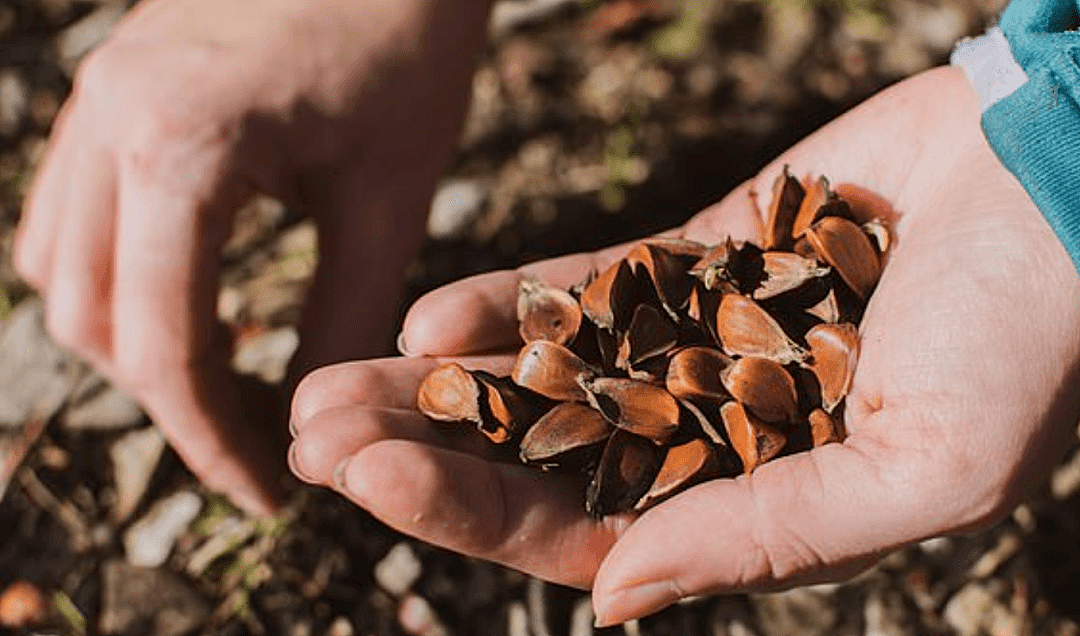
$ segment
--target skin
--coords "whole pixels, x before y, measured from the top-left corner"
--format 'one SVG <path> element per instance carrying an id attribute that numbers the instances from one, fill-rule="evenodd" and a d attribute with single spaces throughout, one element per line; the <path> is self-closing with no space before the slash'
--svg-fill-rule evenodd
<path id="1" fill-rule="evenodd" d="M 276 415 L 266 394 L 253 391 L 228 369 L 228 341 L 215 317 L 220 248 L 228 236 L 235 211 L 256 192 L 265 192 L 314 215 L 319 231 L 320 263 L 304 314 L 293 376 L 319 365 L 387 353 L 403 273 L 423 234 L 423 224 L 436 181 L 449 161 L 465 109 L 473 61 L 485 43 L 487 3 L 446 0 L 397 0 L 391 2 L 252 0 L 153 0 L 141 3 L 80 66 L 27 201 L 16 240 L 14 261 L 19 273 L 47 299 L 47 324 L 53 336 L 141 400 L 192 471 L 254 513 L 271 511 L 278 502 L 284 467 L 284 399 Z"/>
<path id="2" fill-rule="evenodd" d="M 945 67 L 909 79 L 879 94 L 804 140 L 718 203 L 671 233 L 712 244 L 728 237 L 758 239 L 773 180 L 785 164 L 802 178 L 824 174 L 868 216 L 886 215 L 895 225 L 895 245 L 860 329 L 862 352 L 846 411 L 847 441 L 768 463 L 750 475 L 701 484 L 637 516 L 626 514 L 593 521 L 582 511 L 580 490 L 558 478 L 490 460 L 473 436 L 436 426 L 414 410 L 415 391 L 423 375 L 449 356 L 471 367 L 506 371 L 511 356 L 469 357 L 477 352 L 515 346 L 514 298 L 521 275 L 535 275 L 565 287 L 626 253 L 624 246 L 474 277 L 435 290 L 415 303 L 406 319 L 401 341 L 413 357 L 340 364 L 317 370 L 304 379 L 293 398 L 291 466 L 305 480 L 331 486 L 399 531 L 467 555 L 489 559 L 552 581 L 592 589 L 598 624 L 607 625 L 654 612 L 687 595 L 766 589 L 847 577 L 890 551 L 927 537 L 982 529 L 1003 517 L 1051 465 L 1078 418 L 1080 279 L 1060 243 L 1019 184 L 1000 164 L 982 137 L 976 98 L 961 71 Z"/>

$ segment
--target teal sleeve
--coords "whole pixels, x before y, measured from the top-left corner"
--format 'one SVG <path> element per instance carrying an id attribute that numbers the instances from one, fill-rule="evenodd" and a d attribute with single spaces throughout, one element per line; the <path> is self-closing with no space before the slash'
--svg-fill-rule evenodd
<path id="1" fill-rule="evenodd" d="M 1080 0 L 1013 0 L 1003 15 L 1000 26 L 1015 59 L 1027 75 L 1027 81 L 1013 92 L 988 108 L 982 115 L 982 126 L 989 143 L 1003 163 L 1017 178 L 1044 215 L 1066 248 L 1076 267 L 1080 271 L 1080 30 Z"/>

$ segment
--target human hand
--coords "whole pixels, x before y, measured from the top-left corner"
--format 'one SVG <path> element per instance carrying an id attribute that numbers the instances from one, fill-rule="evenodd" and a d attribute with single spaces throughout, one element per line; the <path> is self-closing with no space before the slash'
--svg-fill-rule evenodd
<path id="1" fill-rule="evenodd" d="M 699 484 L 638 516 L 624 514 L 593 520 L 583 512 L 579 494 L 558 478 L 468 453 L 462 438 L 448 438 L 414 409 L 419 380 L 440 361 L 429 357 L 347 363 L 314 372 L 301 383 L 294 398 L 294 471 L 312 481 L 332 486 L 390 526 L 436 545 L 504 564 L 559 583 L 591 588 L 599 624 L 610 624 L 653 612 L 687 595 L 765 589 L 843 578 L 869 565 L 890 550 L 928 537 L 983 528 L 1001 518 L 1050 465 L 1075 425 L 1080 402 L 1077 386 L 1080 357 L 1080 280 L 1061 244 L 1017 182 L 1000 164 L 981 135 L 976 98 L 961 71 L 946 67 L 906 80 L 839 118 L 782 155 L 752 180 L 675 232 L 702 242 L 761 237 L 762 219 L 747 195 L 757 191 L 760 210 L 768 209 L 772 181 L 786 163 L 797 176 L 825 174 L 862 212 L 894 219 L 895 246 L 861 324 L 861 355 L 845 411 L 847 440 L 768 462 L 749 475 Z M 456 357 L 515 345 L 515 286 L 525 273 L 565 287 L 624 254 L 623 247 L 475 277 L 435 290 L 410 308 L 402 338 L 411 354 Z M 510 367 L 512 356 L 468 359 L 465 367 Z"/>
<path id="2" fill-rule="evenodd" d="M 221 246 L 229 234 L 234 211 L 258 190 L 314 213 L 319 229 L 320 260 L 301 328 L 301 348 L 293 364 L 298 372 L 325 363 L 385 353 L 405 269 L 421 237 L 429 199 L 451 153 L 464 112 L 474 56 L 484 44 L 487 3 L 446 0 L 323 0 L 297 3 L 284 0 L 159 0 L 140 4 L 81 66 L 24 210 L 14 259 L 19 272 L 45 296 L 50 332 L 142 401 L 194 473 L 253 512 L 274 507 L 285 449 L 275 450 L 264 396 L 251 396 L 228 367 L 228 347 L 214 318 Z"/>

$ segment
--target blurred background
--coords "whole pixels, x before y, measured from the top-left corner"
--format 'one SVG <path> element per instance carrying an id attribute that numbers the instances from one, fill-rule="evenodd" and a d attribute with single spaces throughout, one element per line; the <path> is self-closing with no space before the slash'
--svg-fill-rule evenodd
<path id="1" fill-rule="evenodd" d="M 178 461 L 138 405 L 49 341 L 41 326 L 41 306 L 10 267 L 10 245 L 21 201 L 78 60 L 108 34 L 127 4 L 57 0 L 0 0 L 0 422 L 0 610 L 0 631 L 25 634 L 279 634 L 291 636 L 434 635 L 585 636 L 592 633 L 659 636 L 910 635 L 1080 635 L 1080 461 L 1074 447 L 1048 483 L 998 526 L 974 536 L 935 539 L 901 551 L 850 582 L 764 594 L 693 600 L 624 626 L 593 631 L 588 596 L 405 539 L 327 492 L 296 486 L 282 516 L 257 522 L 199 486 Z M 683 222 L 806 134 L 890 83 L 945 61 L 955 41 L 991 25 L 1006 0 L 497 0 L 490 27 L 490 41 L 473 81 L 472 103 L 457 155 L 432 204 L 427 243 L 410 268 L 408 298 L 469 274 L 642 236 Z M 293 325 L 316 259 L 314 227 L 301 216 L 270 199 L 259 199 L 240 212 L 227 252 L 218 312 L 237 337 L 234 365 L 271 383 L 279 382 L 297 339 Z"/>

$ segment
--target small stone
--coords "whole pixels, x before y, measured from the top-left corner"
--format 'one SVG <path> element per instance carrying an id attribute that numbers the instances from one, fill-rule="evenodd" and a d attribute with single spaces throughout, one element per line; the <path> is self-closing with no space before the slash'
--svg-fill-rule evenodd
<path id="1" fill-rule="evenodd" d="M 166 446 L 166 440 L 159 430 L 152 425 L 125 434 L 114 442 L 109 449 L 112 465 L 116 491 L 116 498 L 110 510 L 112 520 L 118 524 L 127 520 L 135 510 L 145 494 L 151 479 Z"/>
<path id="2" fill-rule="evenodd" d="M 1020 539 L 1016 534 L 1006 533 L 1000 536 L 996 545 L 982 555 L 971 568 L 970 573 L 973 578 L 986 578 L 992 576 L 999 567 L 1019 552 L 1021 545 Z"/>
<path id="3" fill-rule="evenodd" d="M 527 610 L 525 604 L 520 601 L 512 601 L 507 608 L 507 632 L 508 636 L 530 636 L 529 627 L 529 615 Z"/>
<path id="4" fill-rule="evenodd" d="M 569 631 L 569 636 L 593 636 L 594 632 L 595 615 L 592 607 L 591 598 L 586 595 L 575 602 L 570 616 Z"/>
<path id="5" fill-rule="evenodd" d="M 15 69 L 9 68 L 0 69 L 0 136 L 7 136 L 15 134 L 21 126 L 30 109 L 30 101 L 29 88 L 24 78 Z"/>
<path id="6" fill-rule="evenodd" d="M 109 3 L 101 6 L 82 19 L 65 29 L 55 39 L 56 52 L 61 66 L 69 75 L 73 75 L 79 61 L 105 39 L 126 12 L 124 3 Z"/>
<path id="7" fill-rule="evenodd" d="M 480 180 L 466 179 L 452 179 L 442 183 L 437 190 L 432 202 L 427 222 L 427 232 L 429 237 L 438 240 L 452 239 L 464 235 L 479 215 L 487 198 L 487 188 Z"/>
<path id="8" fill-rule="evenodd" d="M 1055 468 L 1051 475 L 1050 486 L 1054 498 L 1060 501 L 1070 498 L 1080 487 L 1080 452 L 1076 452 L 1068 459 Z"/>
<path id="9" fill-rule="evenodd" d="M 47 616 L 48 608 L 44 595 L 38 587 L 28 581 L 15 581 L 0 593 L 0 627 L 16 630 L 20 630 L 41 622 Z"/>
<path id="10" fill-rule="evenodd" d="M 412 587 L 422 574 L 422 564 L 410 545 L 406 542 L 400 542 L 392 547 L 382 559 L 374 567 L 374 577 L 377 583 L 385 590 L 395 596 L 402 596 Z"/>
<path id="11" fill-rule="evenodd" d="M 68 405 L 60 415 L 61 424 L 70 430 L 84 430 L 105 431 L 118 430 L 136 427 L 145 422 L 147 418 L 141 406 L 129 395 L 109 383 L 107 379 L 96 373 L 91 373 L 84 378 L 75 389 Z"/>
<path id="12" fill-rule="evenodd" d="M 408 594 L 400 603 L 398 611 L 398 619 L 403 631 L 412 636 L 450 636 L 450 632 L 437 615 L 434 609 L 426 599 L 416 594 Z"/>
<path id="13" fill-rule="evenodd" d="M 178 539 L 198 515 L 202 507 L 202 499 L 191 491 L 181 491 L 157 502 L 145 516 L 134 523 L 124 534 L 123 541 L 128 562 L 133 566 L 154 567 L 164 564 Z"/>
<path id="14" fill-rule="evenodd" d="M 488 30 L 491 37 L 496 38 L 525 25 L 541 21 L 568 7 L 576 5 L 579 0 L 501 0 L 493 6 L 490 16 Z"/>
<path id="15" fill-rule="evenodd" d="M 237 345 L 237 349 L 232 361 L 234 367 L 238 372 L 257 377 L 267 383 L 276 384 L 282 381 L 285 377 L 289 361 L 299 345 L 299 336 L 295 328 L 290 326 L 264 331 L 254 336 L 242 339 Z"/>
<path id="16" fill-rule="evenodd" d="M 354 636 L 355 630 L 352 624 L 346 616 L 338 616 L 333 621 L 326 632 L 326 636 Z"/>
<path id="17" fill-rule="evenodd" d="M 984 586 L 976 583 L 972 583 L 967 585 L 951 597 L 945 606 L 942 614 L 946 623 L 955 629 L 959 636 L 977 636 L 995 602 L 994 598 Z"/>
<path id="18" fill-rule="evenodd" d="M 148 636 L 181 636 L 202 627 L 209 615 L 209 604 L 184 579 L 165 569 L 136 567 L 117 559 L 105 563 L 102 569 L 103 587 L 98 631 L 104 635 L 139 633 Z"/>
<path id="19" fill-rule="evenodd" d="M 31 420 L 48 420 L 59 410 L 71 394 L 77 382 L 86 372 L 85 366 L 51 340 L 44 327 L 44 306 L 39 298 L 31 298 L 20 303 L 7 317 L 0 326 L 0 386 L 0 429 L 20 426 Z"/>

